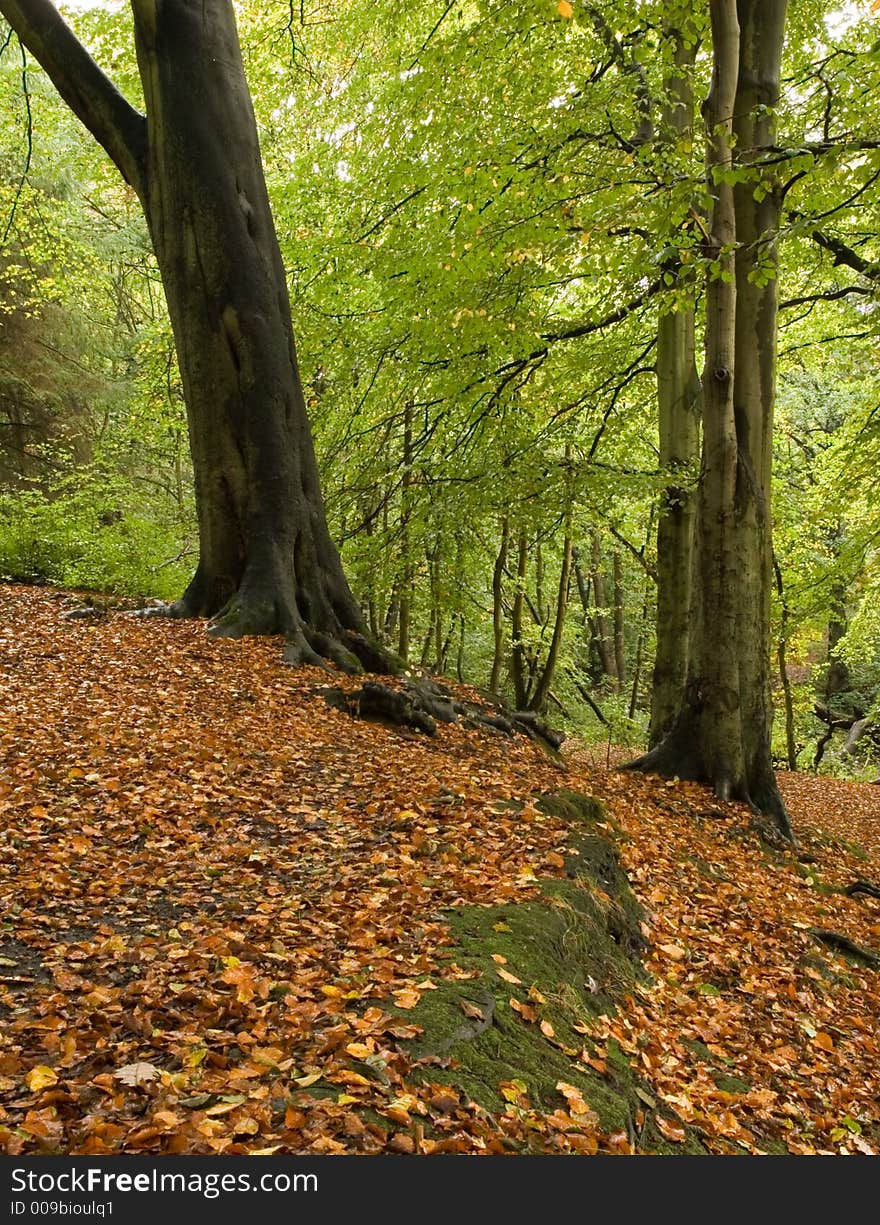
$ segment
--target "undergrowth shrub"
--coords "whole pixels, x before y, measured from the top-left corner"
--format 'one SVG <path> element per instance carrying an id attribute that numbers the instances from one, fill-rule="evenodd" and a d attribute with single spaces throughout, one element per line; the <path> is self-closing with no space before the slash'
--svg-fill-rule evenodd
<path id="1" fill-rule="evenodd" d="M 154 498 L 139 498 L 132 485 L 93 469 L 67 478 L 48 493 L 33 489 L 0 492 L 0 578 L 9 581 L 43 583 L 130 595 L 172 598 L 180 594 L 191 576 L 195 548 L 191 524 L 171 499 L 161 493 Z"/>

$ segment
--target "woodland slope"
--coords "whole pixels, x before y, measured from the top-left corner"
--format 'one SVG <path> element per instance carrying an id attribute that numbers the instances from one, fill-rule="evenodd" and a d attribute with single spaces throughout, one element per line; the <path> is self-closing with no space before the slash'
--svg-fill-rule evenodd
<path id="1" fill-rule="evenodd" d="M 762 840 L 742 806 L 721 804 L 701 787 L 615 772 L 582 745 L 567 746 L 557 762 L 526 738 L 443 724 L 434 737 L 353 719 L 323 701 L 325 686 L 351 683 L 313 668 L 287 669 L 277 640 L 207 641 L 202 624 L 143 621 L 119 609 L 68 619 L 81 598 L 51 589 L 8 586 L 0 590 L 0 1017 L 0 1146 L 10 1153 L 595 1152 L 840 1153 L 880 1151 L 880 1080 L 876 1025 L 880 998 L 880 787 L 797 775 L 780 777 L 800 845 L 796 850 Z"/>

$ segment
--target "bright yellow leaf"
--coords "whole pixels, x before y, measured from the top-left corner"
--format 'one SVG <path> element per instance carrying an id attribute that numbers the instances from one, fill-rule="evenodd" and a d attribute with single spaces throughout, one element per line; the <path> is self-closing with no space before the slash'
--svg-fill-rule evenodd
<path id="1" fill-rule="evenodd" d="M 57 1083 L 58 1077 L 54 1069 L 46 1065 L 37 1065 L 26 1074 L 25 1080 L 28 1087 L 32 1092 L 38 1092 L 45 1088 Z"/>

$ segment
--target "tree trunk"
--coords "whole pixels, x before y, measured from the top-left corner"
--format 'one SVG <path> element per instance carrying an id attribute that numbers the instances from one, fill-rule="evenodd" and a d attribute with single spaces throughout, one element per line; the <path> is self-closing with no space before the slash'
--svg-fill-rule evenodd
<path id="1" fill-rule="evenodd" d="M 598 531 L 594 529 L 591 532 L 591 576 L 597 609 L 595 614 L 598 632 L 597 643 L 604 675 L 613 681 L 615 688 L 619 690 L 620 684 L 617 674 L 613 650 L 613 640 L 608 615 L 609 605 L 602 565 L 601 539 Z"/>
<path id="2" fill-rule="evenodd" d="M 639 629 L 636 645 L 628 715 L 630 720 L 634 720 L 638 707 L 645 639 L 648 627 L 651 599 L 651 593 L 650 589 L 651 581 L 650 575 L 646 574 L 644 578 L 644 588 L 642 608 Z"/>
<path id="3" fill-rule="evenodd" d="M 697 492 L 690 486 L 697 467 L 699 442 L 700 382 L 696 367 L 693 292 L 687 270 L 679 265 L 675 270 L 682 296 L 673 309 L 660 317 L 657 340 L 657 386 L 660 465 L 671 481 L 662 494 L 657 533 L 657 576 L 656 651 L 653 671 L 649 746 L 657 745 L 671 726 L 683 698 L 688 670 L 693 594 L 693 548 Z M 668 142 L 681 140 L 693 131 L 694 113 L 691 73 L 696 49 L 694 42 L 687 46 L 680 30 L 669 30 L 668 37 L 674 41 L 674 67 L 666 86 L 667 101 L 663 113 L 661 139 Z"/>
<path id="4" fill-rule="evenodd" d="M 408 402 L 404 409 L 402 460 L 400 531 L 402 567 L 399 589 L 398 612 L 399 617 L 397 654 L 405 663 L 409 657 L 414 578 L 411 554 L 410 528 L 411 506 L 411 491 L 413 482 L 412 465 L 412 405 Z"/>
<path id="5" fill-rule="evenodd" d="M 456 673 L 458 681 L 463 684 L 465 680 L 464 673 L 464 662 L 466 631 L 466 622 L 463 614 L 459 613 L 459 632 L 458 645 L 456 657 Z"/>
<path id="6" fill-rule="evenodd" d="M 685 695 L 669 734 L 637 764 L 640 768 L 709 782 L 722 799 L 741 799 L 772 818 L 783 835 L 793 837 L 773 772 L 771 759 L 770 650 L 771 528 L 769 510 L 772 417 L 775 388 L 776 275 L 759 285 L 749 278 L 758 261 L 774 270 L 780 199 L 773 189 L 756 202 L 754 180 L 732 187 L 724 178 L 731 167 L 734 133 L 739 158 L 746 162 L 757 156 L 759 148 L 773 143 L 773 110 L 778 94 L 786 0 L 710 0 L 714 55 L 712 86 L 706 106 L 709 184 L 714 200 L 710 235 L 715 258 L 706 286 L 706 361 L 703 379 L 704 421 L 698 524 L 699 611 Z"/>
<path id="7" fill-rule="evenodd" d="M 553 634 L 544 665 L 529 704 L 529 708 L 537 712 L 541 711 L 548 697 L 553 680 L 561 648 L 564 629 L 571 573 L 572 553 L 571 524 L 571 513 L 570 508 L 566 520 L 566 528 L 556 606 Z"/>
<path id="8" fill-rule="evenodd" d="M 615 666 L 619 689 L 623 690 L 626 683 L 625 624 L 625 604 L 621 552 L 615 549 L 612 557 L 614 602 L 613 614 L 614 634 L 614 648 Z"/>
<path id="9" fill-rule="evenodd" d="M 502 522 L 501 540 L 493 571 L 492 589 L 493 601 L 493 656 L 488 686 L 490 694 L 496 694 L 499 686 L 504 655 L 504 625 L 503 580 L 506 567 L 509 542 L 509 519 L 505 516 Z"/>
<path id="10" fill-rule="evenodd" d="M 832 698 L 839 693 L 846 692 L 851 686 L 848 664 L 837 652 L 838 645 L 847 632 L 846 589 L 845 583 L 838 579 L 834 584 L 831 591 L 831 611 L 828 624 L 827 641 L 828 666 L 824 688 L 826 705 L 830 704 Z M 840 530 L 835 535 L 835 554 L 838 546 Z"/>
<path id="11" fill-rule="evenodd" d="M 535 549 L 535 598 L 534 607 L 535 611 L 534 620 L 542 634 L 550 619 L 549 607 L 545 606 L 544 593 L 544 571 L 543 550 L 539 537 Z"/>
<path id="12" fill-rule="evenodd" d="M 592 612 L 590 597 L 590 581 L 585 575 L 580 563 L 580 553 L 578 547 L 573 547 L 572 554 L 573 568 L 583 613 L 583 620 L 588 648 L 588 663 L 586 669 L 593 683 L 600 683 L 603 672 L 599 643 L 599 631 L 596 619 Z"/>
<path id="13" fill-rule="evenodd" d="M 520 528 L 517 545 L 517 568 L 516 587 L 511 616 L 511 627 L 512 645 L 510 665 L 511 679 L 513 684 L 515 705 L 518 710 L 526 709 L 528 699 L 528 685 L 526 675 L 525 643 L 523 637 L 523 617 L 528 557 L 528 539 L 525 529 Z"/>
<path id="14" fill-rule="evenodd" d="M 287 660 L 320 663 L 325 656 L 346 669 L 382 666 L 388 661 L 368 642 L 361 612 L 350 591 L 327 526 L 294 345 L 286 280 L 266 189 L 253 110 L 244 73 L 231 0 L 132 0 L 136 49 L 146 105 L 146 119 L 130 106 L 87 54 L 48 0 L 0 0 L 0 9 L 47 72 L 66 101 L 105 148 L 142 202 L 165 290 L 185 396 L 194 469 L 201 558 L 189 587 L 170 610 L 174 615 L 212 617 L 217 635 L 282 633 L 288 638 Z"/>
<path id="15" fill-rule="evenodd" d="M 792 836 L 788 817 L 772 770 L 771 737 L 773 718 L 770 665 L 771 651 L 772 537 L 771 496 L 773 422 L 776 392 L 778 262 L 776 245 L 782 202 L 779 182 L 772 183 L 759 201 L 755 177 L 735 185 L 737 237 L 736 276 L 737 280 L 735 414 L 739 451 L 737 482 L 737 515 L 743 536 L 741 547 L 747 560 L 746 580 L 741 586 L 740 655 L 739 684 L 744 765 L 743 790 L 755 807 L 774 819 L 783 835 Z M 734 128 L 740 162 L 758 161 L 763 149 L 775 142 L 775 108 L 778 103 L 787 0 L 738 0 L 741 41 Z"/>
<path id="16" fill-rule="evenodd" d="M 777 658 L 780 682 L 782 688 L 785 719 L 786 751 L 788 769 L 793 772 L 797 771 L 797 748 L 795 734 L 794 704 L 791 681 L 788 670 L 787 659 L 789 612 L 781 570 L 774 554 L 772 560 L 778 598 L 780 605 L 780 626 L 777 644 Z"/>

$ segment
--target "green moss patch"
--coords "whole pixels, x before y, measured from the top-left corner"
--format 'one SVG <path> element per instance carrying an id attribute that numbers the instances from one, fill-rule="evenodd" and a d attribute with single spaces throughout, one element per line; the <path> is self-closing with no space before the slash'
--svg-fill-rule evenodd
<path id="1" fill-rule="evenodd" d="M 684 1144 L 668 1144 L 654 1125 L 650 1093 L 612 1039 L 600 1057 L 585 1032 L 597 1016 L 615 1011 L 639 982 L 649 980 L 639 958 L 644 946 L 640 925 L 643 912 L 621 867 L 601 803 L 568 791 L 540 799 L 540 809 L 563 817 L 573 827 L 566 859 L 566 878 L 542 881 L 540 900 L 492 907 L 466 906 L 450 912 L 454 958 L 463 976 L 441 980 L 405 1017 L 424 1031 L 406 1047 L 416 1060 L 415 1076 L 426 1082 L 451 1084 L 492 1114 L 506 1109 L 505 1088 L 518 1083 L 532 1108 L 549 1112 L 566 1108 L 565 1098 L 556 1087 L 560 1081 L 575 1087 L 598 1116 L 604 1132 L 623 1131 L 642 1152 L 703 1151 L 690 1132 Z"/>

